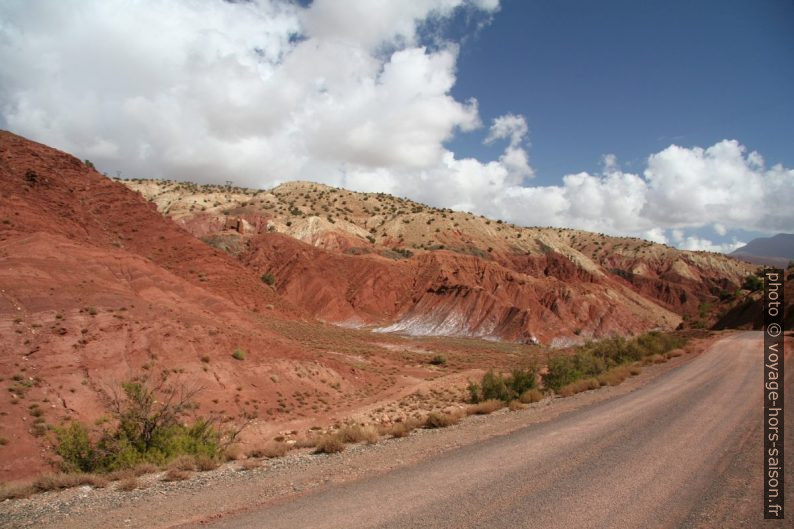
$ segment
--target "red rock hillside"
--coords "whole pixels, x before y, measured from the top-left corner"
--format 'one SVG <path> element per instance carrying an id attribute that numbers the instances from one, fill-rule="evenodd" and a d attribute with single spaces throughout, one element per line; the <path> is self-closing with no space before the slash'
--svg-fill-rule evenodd
<path id="1" fill-rule="evenodd" d="M 51 470 L 54 427 L 69 418 L 91 425 L 107 414 L 108 394 L 130 376 L 167 373 L 182 384 L 200 387 L 197 411 L 235 423 L 251 421 L 241 440 L 245 446 L 329 426 L 350 417 L 388 422 L 449 405 L 465 391 L 466 380 L 491 367 L 506 369 L 545 357 L 547 350 L 524 342 L 564 344 L 613 333 L 630 334 L 653 328 L 672 328 L 726 288 L 736 288 L 748 270 L 747 265 L 713 254 L 683 252 L 633 239 L 620 239 L 569 230 L 522 228 L 459 212 L 439 210 L 387 195 L 360 194 L 309 183 L 290 183 L 268 192 L 158 181 L 114 182 L 72 156 L 0 130 L 0 442 L 0 482 Z M 514 343 L 440 337 L 436 334 L 503 338 Z M 441 367 L 428 361 L 438 354 L 446 359 Z M 413 337 L 368 329 L 401 331 Z"/>
<path id="2" fill-rule="evenodd" d="M 70 417 L 91 424 L 106 413 L 107 393 L 132 376 L 168 370 L 181 383 L 202 387 L 199 412 L 219 415 L 234 421 L 257 416 L 247 431 L 249 438 L 259 438 L 283 430 L 330 422 L 408 384 L 438 375 L 409 357 L 392 360 L 383 345 L 396 341 L 378 335 L 379 346 L 368 342 L 364 334 L 313 323 L 302 309 L 295 308 L 237 259 L 202 242 L 166 218 L 137 193 L 101 175 L 77 158 L 0 130 L 0 384 L 4 390 L 0 399 L 0 481 L 47 471 L 53 458 L 51 428 Z M 244 361 L 231 357 L 238 348 L 246 352 Z M 396 372 L 412 375 L 397 383 Z M 361 369 L 376 364 L 379 369 Z"/>
<path id="3" fill-rule="evenodd" d="M 716 301 L 721 291 L 737 289 L 752 267 L 720 254 L 683 251 L 637 239 L 613 237 L 573 230 L 545 228 L 525 228 L 456 211 L 442 210 L 388 195 L 359 193 L 306 182 L 287 183 L 270 191 L 148 180 L 123 181 L 156 204 L 159 210 L 208 243 L 229 252 L 258 274 L 272 274 L 278 292 L 286 299 L 320 319 L 343 325 L 401 332 L 418 335 L 465 335 L 560 344 L 613 334 L 632 334 L 654 328 L 673 329 L 685 318 L 696 323 L 703 304 Z"/>

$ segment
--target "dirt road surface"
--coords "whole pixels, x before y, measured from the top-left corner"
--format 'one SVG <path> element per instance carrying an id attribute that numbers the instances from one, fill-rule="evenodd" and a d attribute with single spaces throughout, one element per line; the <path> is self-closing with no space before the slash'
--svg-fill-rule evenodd
<path id="1" fill-rule="evenodd" d="M 638 390 L 564 414 L 550 421 L 525 427 L 507 435 L 451 450 L 422 463 L 400 467 L 380 475 L 339 485 L 329 484 L 301 495 L 278 499 L 245 513 L 199 524 L 210 529 L 279 528 L 557 528 L 794 527 L 783 522 L 761 520 L 761 484 L 762 350 L 760 333 L 743 333 L 723 338 L 694 360 L 664 374 Z M 792 453 L 788 455 L 787 497 L 788 523 L 794 515 L 791 499 Z M 791 433 L 791 398 L 786 409 Z M 790 389 L 791 369 L 785 379 Z"/>

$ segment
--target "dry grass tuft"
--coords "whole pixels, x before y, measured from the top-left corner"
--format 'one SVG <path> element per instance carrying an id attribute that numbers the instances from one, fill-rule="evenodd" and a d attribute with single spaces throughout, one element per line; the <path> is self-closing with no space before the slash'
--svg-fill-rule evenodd
<path id="1" fill-rule="evenodd" d="M 119 469 L 105 475 L 111 481 L 121 481 L 132 478 L 137 477 L 133 469 Z"/>
<path id="2" fill-rule="evenodd" d="M 180 481 L 188 480 L 193 474 L 189 471 L 173 468 L 168 470 L 162 480 L 167 482 Z"/>
<path id="3" fill-rule="evenodd" d="M 642 368 L 639 366 L 630 366 L 629 371 L 631 376 L 635 376 L 639 375 L 642 371 Z"/>
<path id="4" fill-rule="evenodd" d="M 496 399 L 491 399 L 476 404 L 470 405 L 466 410 L 467 415 L 482 415 L 489 414 L 495 411 L 504 407 L 504 402 L 500 400 Z"/>
<path id="5" fill-rule="evenodd" d="M 456 424 L 460 421 L 462 414 L 459 412 L 444 413 L 440 412 L 431 412 L 425 419 L 423 427 L 428 428 L 444 428 Z"/>
<path id="6" fill-rule="evenodd" d="M 618 385 L 630 376 L 630 368 L 627 366 L 618 366 L 602 374 L 597 377 L 600 385 L 605 386 L 607 385 L 612 386 Z"/>
<path id="7" fill-rule="evenodd" d="M 321 453 L 330 454 L 340 452 L 345 449 L 345 443 L 336 435 L 325 435 L 318 439 L 316 446 L 315 453 Z"/>
<path id="8" fill-rule="evenodd" d="M 522 394 L 519 399 L 521 403 L 529 404 L 541 401 L 544 397 L 542 392 L 538 389 L 529 389 Z"/>
<path id="9" fill-rule="evenodd" d="M 152 474 L 160 472 L 162 470 L 158 466 L 151 463 L 142 463 L 137 465 L 132 469 L 136 477 L 137 476 L 141 476 L 147 474 Z"/>
<path id="10" fill-rule="evenodd" d="M 22 483 L 5 483 L 0 486 L 0 501 L 3 501 L 7 499 L 19 499 L 28 497 L 37 491 L 32 484 L 27 482 Z"/>
<path id="11" fill-rule="evenodd" d="M 379 429 L 379 433 L 382 435 L 389 436 L 393 438 L 401 438 L 410 434 L 413 430 L 417 428 L 418 424 L 415 420 L 411 419 L 407 419 L 409 420 L 394 423 L 387 425 L 382 425 Z"/>
<path id="12" fill-rule="evenodd" d="M 34 490 L 41 492 L 75 487 L 77 486 L 88 485 L 97 488 L 104 488 L 109 482 L 107 478 L 95 474 L 87 473 L 56 473 L 54 474 L 48 474 L 38 477 L 33 483 Z"/>
<path id="13" fill-rule="evenodd" d="M 215 458 L 203 455 L 195 457 L 196 469 L 202 472 L 210 471 L 215 469 L 219 467 L 219 462 Z"/>
<path id="14" fill-rule="evenodd" d="M 174 469 L 186 471 L 192 471 L 196 470 L 196 460 L 194 456 L 188 455 L 181 455 L 170 462 L 168 466 L 169 469 Z"/>
<path id="15" fill-rule="evenodd" d="M 317 441 L 315 437 L 302 437 L 298 438 L 292 448 L 300 449 L 301 448 L 312 448 L 316 446 Z"/>
<path id="16" fill-rule="evenodd" d="M 135 490 L 141 488 L 141 484 L 137 477 L 132 476 L 132 477 L 127 478 L 120 481 L 116 488 L 117 491 L 123 491 L 127 492 Z"/>
<path id="17" fill-rule="evenodd" d="M 511 400 L 508 404 L 508 409 L 511 411 L 517 411 L 522 410 L 527 408 L 527 405 L 523 403 L 518 400 Z"/>
<path id="18" fill-rule="evenodd" d="M 563 387 L 559 390 L 559 395 L 563 397 L 569 397 L 575 394 L 600 387 L 600 383 L 598 379 L 594 378 L 587 378 L 578 380 Z"/>
<path id="19" fill-rule="evenodd" d="M 283 442 L 271 442 L 262 447 L 255 448 L 248 452 L 249 457 L 262 458 L 262 457 L 269 458 L 275 458 L 282 457 L 287 454 L 291 447 L 287 444 Z"/>
<path id="20" fill-rule="evenodd" d="M 377 429 L 374 426 L 370 425 L 363 426 L 359 424 L 349 425 L 344 427 L 337 432 L 340 440 L 345 443 L 357 443 L 361 442 L 376 443 L 379 437 Z"/>

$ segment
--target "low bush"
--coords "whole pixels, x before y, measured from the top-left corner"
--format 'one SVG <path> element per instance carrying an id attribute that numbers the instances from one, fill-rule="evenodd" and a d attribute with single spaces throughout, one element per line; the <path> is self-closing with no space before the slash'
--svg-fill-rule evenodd
<path id="1" fill-rule="evenodd" d="M 348 425 L 339 430 L 336 435 L 344 443 L 355 443 L 364 442 L 373 443 L 378 440 L 378 433 L 375 427 L 370 425 L 364 426 L 357 424 L 353 425 Z"/>
<path id="2" fill-rule="evenodd" d="M 189 456 L 195 466 L 195 457 L 202 456 L 214 458 L 219 455 L 224 440 L 227 436 L 210 419 L 198 417 L 191 423 L 186 423 L 184 419 L 195 408 L 192 400 L 198 390 L 189 390 L 182 386 L 167 385 L 165 375 L 159 382 L 153 383 L 148 379 L 136 379 L 122 384 L 122 394 L 113 396 L 111 404 L 112 428 L 104 425 L 98 434 L 90 432 L 86 426 L 77 422 L 70 422 L 55 429 L 56 452 L 62 459 L 61 468 L 68 472 L 109 472 L 114 470 L 138 467 L 143 464 L 163 466 L 182 456 Z"/>
<path id="3" fill-rule="evenodd" d="M 259 458 L 263 457 L 268 458 L 273 458 L 284 457 L 290 449 L 290 445 L 283 442 L 271 442 L 260 448 L 253 449 L 249 452 L 249 456 Z"/>
<path id="4" fill-rule="evenodd" d="M 762 290 L 764 285 L 763 278 L 759 277 L 754 274 L 749 274 L 741 287 L 752 292 Z"/>
<path id="5" fill-rule="evenodd" d="M 175 469 L 187 471 L 192 471 L 196 470 L 196 461 L 195 457 L 188 455 L 181 455 L 172 460 L 169 465 L 169 469 Z"/>
<path id="6" fill-rule="evenodd" d="M 121 470 L 117 470 L 104 475 L 109 481 L 120 481 L 132 478 L 137 477 L 135 473 L 132 469 L 125 469 Z"/>
<path id="7" fill-rule="evenodd" d="M 629 366 L 618 366 L 598 376 L 597 379 L 602 386 L 611 386 L 618 385 L 631 375 Z"/>
<path id="8" fill-rule="evenodd" d="M 219 461 L 215 458 L 203 455 L 195 457 L 196 463 L 196 469 L 201 472 L 211 471 L 219 467 Z"/>
<path id="9" fill-rule="evenodd" d="M 496 399 L 507 403 L 518 398 L 521 394 L 530 389 L 536 387 L 537 370 L 534 368 L 529 369 L 514 369 L 509 376 L 505 376 L 490 370 L 483 375 L 480 384 L 470 382 L 468 388 L 470 402 L 475 404 L 484 401 Z"/>
<path id="10" fill-rule="evenodd" d="M 466 409 L 467 415 L 482 415 L 489 414 L 504 407 L 505 403 L 501 400 L 497 399 L 491 399 L 471 405 Z"/>
<path id="11" fill-rule="evenodd" d="M 406 420 L 379 427 L 379 433 L 382 435 L 387 435 L 393 438 L 400 438 L 409 435 L 412 431 L 416 429 L 418 425 L 416 421 L 412 419 Z"/>
<path id="12" fill-rule="evenodd" d="M 40 476 L 32 483 L 35 490 L 41 492 L 69 488 L 84 485 L 89 485 L 95 488 L 104 488 L 108 483 L 108 478 L 91 473 L 70 472 L 68 473 L 62 473 L 48 474 Z"/>
<path id="13" fill-rule="evenodd" d="M 158 466 L 151 463 L 139 463 L 131 469 L 135 476 L 141 476 L 147 474 L 151 474 L 159 472 L 161 470 Z"/>
<path id="14" fill-rule="evenodd" d="M 26 498 L 35 493 L 36 491 L 32 484 L 28 482 L 20 482 L 16 483 L 6 483 L 0 484 L 0 501 L 3 501 L 7 499 L 19 499 Z"/>
<path id="15" fill-rule="evenodd" d="M 430 429 L 447 427 L 458 423 L 461 418 L 461 414 L 457 413 L 439 412 L 432 412 L 425 418 L 424 427 Z"/>
<path id="16" fill-rule="evenodd" d="M 519 398 L 520 402 L 527 404 L 538 402 L 543 399 L 543 393 L 538 389 L 530 389 L 521 394 Z"/>
<path id="17" fill-rule="evenodd" d="M 187 480 L 193 475 L 190 471 L 178 469 L 174 469 L 168 470 L 164 476 L 163 475 L 162 481 L 170 482 L 177 481 L 182 481 Z"/>
<path id="18" fill-rule="evenodd" d="M 312 448 L 316 446 L 317 441 L 315 437 L 311 436 L 304 437 L 298 438 L 292 448 L 300 449 L 301 448 Z"/>
<path id="19" fill-rule="evenodd" d="M 565 398 L 581 392 L 593 389 L 597 389 L 600 385 L 599 381 L 593 377 L 585 379 L 581 379 L 563 386 L 558 393 Z"/>
<path id="20" fill-rule="evenodd" d="M 119 482 L 115 490 L 129 492 L 137 489 L 141 487 L 140 481 L 136 477 L 132 476 L 134 477 L 127 478 Z"/>
<path id="21" fill-rule="evenodd" d="M 337 453 L 342 451 L 346 448 L 344 442 L 336 435 L 332 435 L 328 434 L 319 438 L 314 452 L 320 454 L 322 453 L 327 454 Z"/>
<path id="22" fill-rule="evenodd" d="M 437 354 L 432 357 L 430 361 L 431 366 L 432 365 L 438 365 L 436 366 L 444 365 L 446 364 L 446 360 L 444 356 Z"/>
<path id="23" fill-rule="evenodd" d="M 547 372 L 543 378 L 545 386 L 561 394 L 562 388 L 569 386 L 566 390 L 567 394 L 583 385 L 572 385 L 582 379 L 593 379 L 601 385 L 612 385 L 618 383 L 633 374 L 632 368 L 615 370 L 620 366 L 639 361 L 654 362 L 663 355 L 684 345 L 685 339 L 679 336 L 652 331 L 631 340 L 618 337 L 589 343 L 578 348 L 574 355 L 557 355 L 550 358 Z"/>

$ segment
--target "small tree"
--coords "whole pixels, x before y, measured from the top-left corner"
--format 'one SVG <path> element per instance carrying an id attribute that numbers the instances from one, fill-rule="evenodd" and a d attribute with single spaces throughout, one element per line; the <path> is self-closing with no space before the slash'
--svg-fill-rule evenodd
<path id="1" fill-rule="evenodd" d="M 225 434 L 217 426 L 216 419 L 209 417 L 195 417 L 191 423 L 186 418 L 197 408 L 193 400 L 201 388 L 191 388 L 181 384 L 170 384 L 164 371 L 159 381 L 153 381 L 147 377 L 140 377 L 122 383 L 120 393 L 113 389 L 109 395 L 109 407 L 112 418 L 112 429 L 104 429 L 93 437 L 98 439 L 95 443 L 86 425 L 76 422 L 72 422 L 56 430 L 56 451 L 63 459 L 63 470 L 92 472 L 112 470 L 131 467 L 142 462 L 163 464 L 182 454 L 216 457 L 223 445 L 223 439 L 233 439 L 240 431 Z"/>

